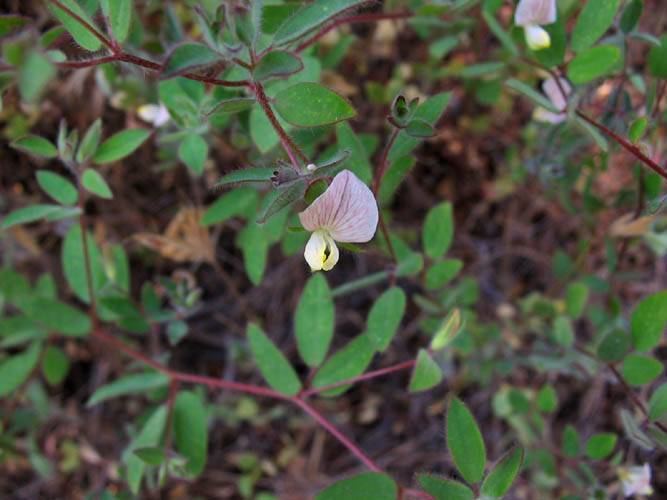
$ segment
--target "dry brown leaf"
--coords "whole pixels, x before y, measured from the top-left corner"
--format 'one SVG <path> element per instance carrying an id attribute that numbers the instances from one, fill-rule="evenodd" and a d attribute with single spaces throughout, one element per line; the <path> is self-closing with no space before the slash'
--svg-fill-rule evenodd
<path id="1" fill-rule="evenodd" d="M 180 210 L 168 225 L 164 235 L 149 233 L 137 233 L 132 237 L 141 244 L 159 253 L 166 258 L 178 262 L 206 262 L 215 263 L 215 252 L 214 245 L 207 229 L 199 224 L 202 213 L 201 208 L 187 207 Z"/>
<path id="2" fill-rule="evenodd" d="M 322 83 L 340 94 L 347 97 L 357 94 L 358 90 L 357 86 L 350 84 L 344 77 L 337 73 L 326 70 L 322 72 Z"/>
<path id="3" fill-rule="evenodd" d="M 628 213 L 619 218 L 612 223 L 609 231 L 611 236 L 618 237 L 639 237 L 645 235 L 650 229 L 656 218 L 656 215 L 650 215 L 634 218 L 634 214 Z"/>
<path id="4" fill-rule="evenodd" d="M 16 242 L 28 252 L 32 257 L 36 257 L 40 255 L 41 250 L 37 242 L 33 236 L 26 230 L 24 226 L 17 225 L 13 227 L 9 230 Z"/>

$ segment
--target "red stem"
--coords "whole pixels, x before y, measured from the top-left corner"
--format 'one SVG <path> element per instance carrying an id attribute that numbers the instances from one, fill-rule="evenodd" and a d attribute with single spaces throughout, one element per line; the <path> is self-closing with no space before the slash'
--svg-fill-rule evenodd
<path id="1" fill-rule="evenodd" d="M 378 167 L 373 178 L 372 191 L 376 199 L 380 190 L 384 176 L 389 166 L 388 157 L 390 151 L 399 133 L 399 128 L 394 128 L 390 137 L 386 144 L 381 156 Z M 386 242 L 390 254 L 394 262 L 398 261 L 397 257 L 389 236 L 389 232 L 384 219 L 381 209 L 379 209 L 379 221 L 380 229 Z M 392 273 L 392 281 L 396 278 Z"/>
<path id="2" fill-rule="evenodd" d="M 186 383 L 190 383 L 204 385 L 210 388 L 224 389 L 259 396 L 283 400 L 290 400 L 290 397 L 266 387 L 259 386 L 192 374 L 172 370 L 131 347 L 124 342 L 120 340 L 101 329 L 97 329 L 92 333 L 95 337 L 114 346 L 128 356 L 149 366 L 166 375 L 171 379 Z"/>
<path id="3" fill-rule="evenodd" d="M 278 136 L 284 149 L 290 158 L 294 167 L 300 169 L 299 165 L 294 155 L 298 156 L 302 160 L 307 163 L 308 159 L 306 156 L 294 142 L 280 124 L 271 107 L 261 82 L 253 82 L 250 86 L 257 98 L 257 100 Z"/>
<path id="4" fill-rule="evenodd" d="M 305 401 L 298 398 L 293 398 L 292 402 L 301 408 L 304 412 L 308 414 L 320 425 L 332 435 L 364 464 L 369 470 L 376 472 L 382 472 L 381 468 L 360 449 L 356 444 L 351 441 L 344 435 L 330 422 L 314 408 Z"/>
<path id="5" fill-rule="evenodd" d="M 100 329 L 93 331 L 93 336 L 116 347 L 126 355 L 151 367 L 169 377 L 172 383 L 177 382 L 198 384 L 213 388 L 235 391 L 289 402 L 297 406 L 310 415 L 326 430 L 371 470 L 380 471 L 379 467 L 356 445 L 345 436 L 330 422 L 314 408 L 298 396 L 289 396 L 265 387 L 181 372 L 172 370 L 129 346 L 124 342 Z"/>
<path id="6" fill-rule="evenodd" d="M 108 39 L 98 31 L 95 27 L 91 25 L 85 20 L 66 6 L 62 4 L 59 0 L 48 0 L 50 2 L 73 18 L 83 26 L 87 30 L 93 35 L 104 45 L 111 50 L 115 52 L 115 45 Z"/>
<path id="7" fill-rule="evenodd" d="M 394 13 L 369 13 L 356 15 L 337 19 L 309 38 L 304 41 L 295 49 L 297 53 L 302 51 L 319 40 L 332 30 L 342 25 L 346 24 L 368 22 L 373 22 L 383 20 L 395 20 L 408 18 L 413 16 L 414 14 L 410 12 L 396 12 Z"/>
<path id="8" fill-rule="evenodd" d="M 667 179 L 667 171 L 650 158 L 643 153 L 640 148 L 623 138 L 605 126 L 597 122 L 580 111 L 576 110 L 576 114 L 585 121 L 599 130 L 604 134 L 613 140 L 651 169 L 665 179 Z"/>
<path id="9" fill-rule="evenodd" d="M 588 116 L 579 110 L 575 110 L 576 114 L 585 121 L 600 131 L 605 135 L 614 141 L 663 178 L 667 180 L 667 171 L 646 155 L 636 146 L 617 134 L 607 127 Z M 555 70 L 546 67 L 534 61 L 525 58 L 521 58 L 527 63 L 534 66 L 547 71 L 554 80 L 564 100 L 567 102 L 569 97 L 560 81 L 560 76 Z M 659 94 L 657 104 L 662 97 L 662 90 Z"/>
<path id="10" fill-rule="evenodd" d="M 411 368 L 416 364 L 416 360 L 413 359 L 388 367 L 368 372 L 364 374 L 345 380 L 324 386 L 313 388 L 303 391 L 300 395 L 303 399 L 311 396 L 317 394 L 333 389 L 382 376 L 400 371 L 406 370 Z"/>

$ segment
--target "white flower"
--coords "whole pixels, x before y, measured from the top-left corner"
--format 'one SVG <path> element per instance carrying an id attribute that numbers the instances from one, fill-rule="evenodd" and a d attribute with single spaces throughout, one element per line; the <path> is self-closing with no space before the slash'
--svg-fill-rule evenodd
<path id="1" fill-rule="evenodd" d="M 560 85 L 566 95 L 564 96 L 555 79 L 556 78 L 549 78 L 543 82 L 542 87 L 543 92 L 552 104 L 559 112 L 555 113 L 540 107 L 535 110 L 534 115 L 535 120 L 556 124 L 563 122 L 566 118 L 567 101 L 565 97 L 569 95 L 572 91 L 572 87 L 567 80 L 563 78 L 559 78 Z"/>
<path id="2" fill-rule="evenodd" d="M 541 26 L 555 23 L 557 14 L 556 0 L 520 0 L 515 12 L 515 24 L 524 28 L 527 45 L 532 50 L 539 50 L 550 47 L 551 41 L 549 34 Z"/>
<path id="3" fill-rule="evenodd" d="M 343 170 L 335 176 L 330 186 L 309 206 L 298 215 L 304 228 L 312 233 L 304 252 L 304 256 L 312 271 L 322 270 L 327 271 L 333 268 L 339 257 L 339 252 L 335 242 L 363 243 L 370 241 L 374 236 L 378 222 L 378 210 L 376 201 L 370 189 L 349 170 Z"/>
<path id="4" fill-rule="evenodd" d="M 139 107 L 137 111 L 138 114 L 141 119 L 152 124 L 156 127 L 160 127 L 167 123 L 170 119 L 170 115 L 166 107 L 161 102 L 159 105 L 153 104 L 146 104 Z"/>
<path id="5" fill-rule="evenodd" d="M 651 495 L 653 492 L 650 482 L 651 482 L 651 470 L 649 464 L 644 464 L 643 466 L 623 467 L 617 468 L 618 476 L 622 483 L 624 495 L 628 497 L 635 495 Z"/>

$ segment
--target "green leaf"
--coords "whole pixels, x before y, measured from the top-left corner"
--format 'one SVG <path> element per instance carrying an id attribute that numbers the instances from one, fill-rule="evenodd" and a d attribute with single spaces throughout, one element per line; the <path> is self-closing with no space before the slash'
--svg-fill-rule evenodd
<path id="1" fill-rule="evenodd" d="M 424 223 L 422 234 L 422 239 L 424 251 L 430 258 L 435 259 L 444 255 L 448 250 L 452 243 L 454 232 L 454 223 L 452 210 L 452 206 L 450 202 L 442 202 L 429 210 Z"/>
<path id="2" fill-rule="evenodd" d="M 354 476 L 350 478 L 338 481 L 316 495 L 316 500 L 396 500 L 398 497 L 398 489 L 396 484 L 392 478 L 385 474 L 377 472 L 366 472 Z"/>
<path id="3" fill-rule="evenodd" d="M 653 76 L 664 79 L 667 78 L 667 35 L 663 35 L 660 39 L 660 45 L 651 47 L 648 58 L 648 64 L 650 72 Z"/>
<path id="4" fill-rule="evenodd" d="M 460 330 L 462 325 L 461 314 L 458 308 L 450 312 L 443 321 L 431 340 L 430 347 L 433 351 L 438 351 L 450 344 Z"/>
<path id="5" fill-rule="evenodd" d="M 21 28 L 25 26 L 30 22 L 29 18 L 19 15 L 0 15 L 0 37 L 5 37 L 16 32 Z"/>
<path id="6" fill-rule="evenodd" d="M 87 335 L 90 331 L 92 326 L 88 315 L 73 307 L 57 300 L 44 297 L 35 296 L 30 300 L 24 303 L 21 307 L 26 315 L 36 322 L 44 326 L 47 330 L 69 336 L 74 336 L 78 337 Z"/>
<path id="7" fill-rule="evenodd" d="M 409 136 L 417 138 L 427 138 L 432 137 L 435 133 L 434 129 L 429 123 L 424 120 L 420 119 L 411 119 L 408 123 L 404 130 Z"/>
<path id="8" fill-rule="evenodd" d="M 1 229 L 8 229 L 13 226 L 33 222 L 41 219 L 45 219 L 48 216 L 58 212 L 61 208 L 59 205 L 41 204 L 29 206 L 14 210 L 7 215 L 2 222 Z"/>
<path id="9" fill-rule="evenodd" d="M 102 124 L 101 119 L 97 119 L 87 130 L 78 148 L 76 155 L 76 160 L 78 163 L 82 163 L 86 161 L 94 155 L 100 143 L 102 131 Z"/>
<path id="10" fill-rule="evenodd" d="M 505 86 L 525 96 L 538 106 L 547 110 L 553 113 L 559 113 L 560 111 L 541 93 L 535 90 L 524 82 L 511 78 L 505 81 Z"/>
<path id="11" fill-rule="evenodd" d="M 38 170 L 36 174 L 37 181 L 41 188 L 52 198 L 59 203 L 65 205 L 74 205 L 78 198 L 78 194 L 77 190 L 71 182 L 66 178 L 58 174 L 45 170 Z"/>
<path id="12" fill-rule="evenodd" d="M 428 98 L 426 101 L 419 105 L 414 113 L 413 118 L 424 120 L 432 126 L 435 126 L 450 100 L 451 96 L 451 92 L 444 92 Z M 409 136 L 405 131 L 401 131 L 394 142 L 389 152 L 388 159 L 390 166 L 386 176 L 389 176 L 396 160 L 409 154 L 422 140 Z"/>
<path id="13" fill-rule="evenodd" d="M 661 420 L 667 413 L 667 383 L 664 383 L 654 391 L 649 400 L 649 417 L 652 421 Z"/>
<path id="14" fill-rule="evenodd" d="M 368 315 L 367 322 L 366 333 L 369 339 L 373 344 L 378 352 L 384 352 L 389 346 L 399 327 L 405 311 L 406 303 L 406 296 L 402 289 L 395 286 L 385 291 L 374 303 Z"/>
<path id="15" fill-rule="evenodd" d="M 655 445 L 651 439 L 641 427 L 633 415 L 628 411 L 624 409 L 620 409 L 620 418 L 625 435 L 631 442 L 644 450 L 649 451 L 655 449 Z"/>
<path id="16" fill-rule="evenodd" d="M 274 39 L 274 44 L 281 45 L 291 42 L 307 34 L 331 18 L 357 5 L 364 3 L 364 0 L 315 0 L 315 1 L 302 7 L 280 25 L 275 34 Z"/>
<path id="17" fill-rule="evenodd" d="M 562 447 L 563 453 L 566 457 L 573 458 L 579 454 L 580 450 L 580 437 L 576 429 L 573 425 L 568 424 L 565 428 L 563 434 L 563 440 Z"/>
<path id="18" fill-rule="evenodd" d="M 513 55 L 513 56 L 518 57 L 519 53 L 519 49 L 510 35 L 502 27 L 494 15 L 496 11 L 500 7 L 500 3 L 487 0 L 484 3 L 484 7 L 482 10 L 482 17 L 488 26 L 490 30 L 498 39 L 503 47 Z"/>
<path id="19" fill-rule="evenodd" d="M 251 351 L 259 369 L 262 375 L 269 385 L 275 390 L 287 395 L 292 396 L 298 393 L 302 386 L 300 381 L 294 369 L 276 346 L 256 324 L 248 324 L 247 334 Z"/>
<path id="20" fill-rule="evenodd" d="M 208 156 L 208 144 L 200 135 L 193 133 L 189 133 L 178 147 L 178 157 L 194 174 L 199 176 L 204 172 L 205 162 Z"/>
<path id="21" fill-rule="evenodd" d="M 630 354 L 623 360 L 622 371 L 623 377 L 631 386 L 639 386 L 647 384 L 656 379 L 663 371 L 663 366 L 661 362 L 653 357 L 645 355 L 635 354 Z"/>
<path id="22" fill-rule="evenodd" d="M 205 45 L 197 43 L 185 43 L 175 48 L 168 56 L 163 68 L 162 77 L 169 78 L 189 71 L 190 70 L 212 64 L 221 60 L 222 56 Z"/>
<path id="23" fill-rule="evenodd" d="M 631 321 L 631 331 L 633 344 L 635 348 L 641 351 L 647 351 L 652 349 L 659 344 L 667 327 L 667 290 L 649 296 L 643 299 L 635 308 L 632 314 Z"/>
<path id="24" fill-rule="evenodd" d="M 133 453 L 148 465 L 156 466 L 161 465 L 165 461 L 166 457 L 165 453 L 163 448 L 157 447 L 145 447 L 134 450 L 133 449 Z"/>
<path id="25" fill-rule="evenodd" d="M 279 77 L 284 77 L 298 72 L 302 70 L 304 66 L 302 60 L 295 54 L 288 51 L 280 50 L 275 50 L 268 53 L 258 62 L 253 71 L 253 76 L 256 81 L 262 81 L 270 78 Z"/>
<path id="26" fill-rule="evenodd" d="M 416 163 L 416 159 L 413 155 L 409 154 L 406 156 L 401 157 L 391 162 L 382 182 L 378 194 L 379 201 L 382 206 L 388 206 L 392 200 L 398 188 L 407 175 L 412 169 Z M 405 135 L 412 141 L 417 139 Z M 402 135 L 399 132 L 399 137 Z"/>
<path id="27" fill-rule="evenodd" d="M 469 487 L 457 481 L 445 478 L 438 477 L 430 474 L 418 474 L 417 479 L 422 489 L 436 498 L 434 500 L 474 500 L 474 493 Z"/>
<path id="28" fill-rule="evenodd" d="M 105 16 L 109 19 L 111 29 L 116 41 L 120 43 L 124 42 L 128 35 L 132 16 L 132 0 L 101 0 L 100 3 Z"/>
<path id="29" fill-rule="evenodd" d="M 151 130 L 136 128 L 121 131 L 113 135 L 102 143 L 93 157 L 93 162 L 97 164 L 105 164 L 117 161 L 131 154 L 143 144 L 151 136 Z"/>
<path id="30" fill-rule="evenodd" d="M 585 50 L 579 53 L 569 64 L 567 70 L 568 77 L 575 85 L 584 84 L 610 73 L 617 65 L 621 59 L 622 55 L 618 47 L 610 45 L 600 45 Z"/>
<path id="31" fill-rule="evenodd" d="M 364 333 L 354 338 L 327 360 L 325 364 L 318 370 L 313 380 L 313 387 L 324 387 L 344 381 L 357 376 L 363 373 L 369 365 L 375 352 L 374 345 Z M 342 386 L 320 393 L 324 396 L 335 396 L 341 394 L 347 390 L 350 386 Z"/>
<path id="32" fill-rule="evenodd" d="M 111 190 L 103 177 L 96 170 L 88 168 L 84 171 L 81 180 L 82 186 L 88 191 L 104 199 L 112 199 L 113 197 Z"/>
<path id="33" fill-rule="evenodd" d="M 48 346 L 44 352 L 41 365 L 43 375 L 49 384 L 54 386 L 59 384 L 63 381 L 69 370 L 70 364 L 69 359 L 65 353 L 59 348 L 55 346 Z"/>
<path id="34" fill-rule="evenodd" d="M 129 395 L 144 395 L 148 391 L 168 386 L 169 378 L 165 375 L 159 372 L 151 372 L 153 371 L 126 375 L 108 384 L 102 386 L 95 390 L 85 405 L 90 407 L 112 398 Z"/>
<path id="35" fill-rule="evenodd" d="M 225 175 L 216 183 L 216 187 L 219 187 L 247 183 L 265 183 L 270 181 L 275 169 L 268 167 L 251 167 L 235 170 Z"/>
<path id="36" fill-rule="evenodd" d="M 440 383 L 443 377 L 443 374 L 438 364 L 433 360 L 428 352 L 424 349 L 420 349 L 417 358 L 411 377 L 409 387 L 409 392 L 419 392 L 431 389 Z"/>
<path id="37" fill-rule="evenodd" d="M 245 269 L 249 279 L 255 286 L 260 284 L 266 267 L 268 249 L 270 244 L 265 233 L 260 225 L 250 222 L 246 226 L 237 236 L 237 244 L 242 250 Z"/>
<path id="38" fill-rule="evenodd" d="M 257 223 L 262 224 L 266 222 L 269 218 L 298 200 L 303 198 L 306 191 L 307 185 L 306 180 L 299 180 L 276 191 L 273 199 L 266 206 L 258 218 Z"/>
<path id="39" fill-rule="evenodd" d="M 444 286 L 457 276 L 463 267 L 463 262 L 458 259 L 446 259 L 431 266 L 426 273 L 425 280 L 425 284 L 428 289 L 433 290 L 441 288 Z"/>
<path id="40" fill-rule="evenodd" d="M 629 350 L 631 346 L 630 336 L 624 331 L 619 329 L 608 332 L 597 347 L 597 355 L 602 361 L 614 363 L 622 360 Z"/>
<path id="41" fill-rule="evenodd" d="M 597 433 L 590 437 L 586 443 L 586 454 L 590 459 L 599 460 L 606 458 L 613 452 L 617 441 L 617 435 L 612 433 Z"/>
<path id="42" fill-rule="evenodd" d="M 0 362 L 0 397 L 5 397 L 21 386 L 31 373 L 37 364 L 41 350 L 41 342 L 33 342 L 27 349 L 19 354 L 12 355 Z"/>
<path id="43" fill-rule="evenodd" d="M 189 475 L 197 476 L 202 473 L 206 465 L 208 448 L 208 420 L 207 411 L 200 396 L 192 391 L 182 391 L 177 395 L 174 406 L 173 426 L 176 449 L 187 461 L 185 468 Z"/>
<path id="44" fill-rule="evenodd" d="M 255 98 L 249 97 L 237 97 L 233 98 L 225 99 L 216 103 L 205 111 L 205 115 L 209 117 L 220 115 L 239 113 L 252 108 L 256 102 Z"/>
<path id="45" fill-rule="evenodd" d="M 482 479 L 486 462 L 486 450 L 480 430 L 472 414 L 462 401 L 455 397 L 451 397 L 448 405 L 446 421 L 446 435 L 447 445 L 453 461 L 461 475 L 467 482 L 473 484 L 478 482 Z"/>
<path id="46" fill-rule="evenodd" d="M 501 498 L 507 493 L 518 474 L 524 459 L 524 450 L 520 447 L 516 447 L 511 450 L 497 463 L 484 480 L 481 488 L 481 492 L 484 496 Z"/>
<path id="47" fill-rule="evenodd" d="M 29 103 L 35 102 L 40 96 L 47 85 L 52 81 L 56 74 L 56 70 L 54 66 L 48 58 L 37 51 L 32 51 L 25 59 L 19 69 L 18 82 L 18 86 L 22 100 Z"/>
<path id="48" fill-rule="evenodd" d="M 130 490 L 134 495 L 138 494 L 141 482 L 146 466 L 143 460 L 137 456 L 133 451 L 136 450 L 159 445 L 166 425 L 167 417 L 167 411 L 166 406 L 162 405 L 156 409 L 146 421 L 139 433 L 126 450 L 123 456 L 123 462 L 125 463 L 126 477 Z"/>
<path id="49" fill-rule="evenodd" d="M 58 156 L 57 148 L 48 140 L 42 137 L 34 135 L 26 135 L 10 143 L 12 147 L 36 156 L 46 158 L 54 158 Z"/>
<path id="50" fill-rule="evenodd" d="M 295 332 L 299 354 L 305 363 L 311 367 L 317 367 L 322 363 L 328 351 L 334 332 L 335 309 L 329 286 L 326 279 L 322 273 L 315 273 L 310 277 L 305 286 L 295 312 Z"/>
<path id="51" fill-rule="evenodd" d="M 550 385 L 544 385 L 540 390 L 537 395 L 536 399 L 536 403 L 539 410 L 546 413 L 550 413 L 556 410 L 558 405 L 558 397 L 557 393 L 554 388 Z"/>
<path id="52" fill-rule="evenodd" d="M 603 152 L 609 152 L 609 146 L 607 141 L 605 137 L 593 126 L 578 116 L 575 116 L 574 121 L 577 126 L 584 132 L 588 135 L 592 142 L 596 144 Z"/>
<path id="53" fill-rule="evenodd" d="M 217 199 L 202 215 L 201 224 L 205 226 L 222 223 L 233 217 L 247 214 L 249 210 L 256 205 L 258 197 L 257 190 L 245 187 L 241 187 L 233 190 Z"/>
<path id="54" fill-rule="evenodd" d="M 365 183 L 370 183 L 373 177 L 372 170 L 367 152 L 358 136 L 347 122 L 341 122 L 336 125 L 336 135 L 338 146 L 349 152 L 345 165 L 352 172 L 361 180 Z M 325 168 L 321 165 L 320 168 Z"/>
<path id="55" fill-rule="evenodd" d="M 83 24 L 64 10 L 50 2 L 47 3 L 48 8 L 64 26 L 78 44 L 83 48 L 90 51 L 98 51 L 101 47 L 101 41 Z M 75 0 L 59 0 L 62 4 L 90 26 L 94 27 L 99 33 L 99 30 L 91 19 Z"/>
<path id="56" fill-rule="evenodd" d="M 277 111 L 286 122 L 298 127 L 313 127 L 336 123 L 356 116 L 356 111 L 346 99 L 336 93 L 317 83 L 307 82 L 301 82 L 279 91 L 274 98 L 274 105 Z"/>
<path id="57" fill-rule="evenodd" d="M 643 0 L 630 0 L 623 12 L 620 22 L 620 26 L 623 32 L 627 34 L 631 32 L 636 28 L 643 11 Z"/>
<path id="58" fill-rule="evenodd" d="M 588 0 L 580 13 L 572 33 L 571 44 L 571 48 L 576 52 L 581 52 L 589 48 L 609 29 L 613 22 L 619 6 L 619 0 Z"/>
<path id="59" fill-rule="evenodd" d="M 567 286 L 565 301 L 566 301 L 566 307 L 568 315 L 575 319 L 579 318 L 582 315 L 588 300 L 589 290 L 585 284 L 581 283 L 573 283 Z"/>
<path id="60" fill-rule="evenodd" d="M 65 278 L 68 284 L 77 297 L 85 303 L 90 303 L 90 298 L 87 279 L 87 273 L 81 228 L 79 224 L 75 224 L 70 227 L 63 241 L 61 253 L 61 263 Z M 107 281 L 100 249 L 95 242 L 93 237 L 88 232 L 86 236 L 92 273 L 92 282 L 95 293 L 102 288 Z"/>
<path id="61" fill-rule="evenodd" d="M 649 123 L 648 117 L 639 117 L 632 122 L 629 129 L 628 133 L 628 137 L 632 143 L 636 143 L 641 139 L 645 132 Z"/>

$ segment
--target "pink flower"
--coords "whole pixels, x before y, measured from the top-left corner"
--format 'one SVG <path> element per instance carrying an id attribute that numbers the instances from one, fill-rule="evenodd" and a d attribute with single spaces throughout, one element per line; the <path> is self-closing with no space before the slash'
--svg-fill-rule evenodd
<path id="1" fill-rule="evenodd" d="M 372 240 L 378 224 L 378 210 L 376 201 L 370 189 L 349 170 L 344 170 L 336 175 L 328 189 L 316 199 L 312 204 L 298 215 L 304 228 L 312 233 L 303 255 L 313 271 L 332 269 L 339 257 L 339 252 L 335 242 L 363 243 Z"/>
<path id="2" fill-rule="evenodd" d="M 622 467 L 618 467 L 618 475 L 622 483 L 624 495 L 627 497 L 638 495 L 650 495 L 654 492 L 651 486 L 651 469 L 648 463 L 642 466 Z"/>
<path id="3" fill-rule="evenodd" d="M 170 119 L 170 114 L 166 107 L 161 103 L 159 104 L 146 104 L 139 107 L 137 111 L 140 118 L 145 121 L 151 123 L 156 127 L 160 127 L 166 124 Z"/>
<path id="4" fill-rule="evenodd" d="M 568 81 L 563 78 L 559 78 L 560 84 L 566 95 L 564 97 L 556 81 L 553 77 L 544 81 L 542 85 L 542 90 L 552 104 L 559 112 L 555 113 L 540 107 L 535 110 L 534 117 L 539 121 L 548 122 L 554 124 L 562 123 L 566 118 L 567 100 L 564 98 L 571 93 L 572 88 Z"/>
<path id="5" fill-rule="evenodd" d="M 551 41 L 549 34 L 540 26 L 551 24 L 555 22 L 557 15 L 556 0 L 520 0 L 515 12 L 515 24 L 524 28 L 526 40 L 527 44 L 531 50 L 539 50 L 550 47 Z"/>

